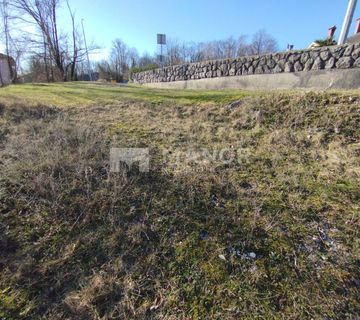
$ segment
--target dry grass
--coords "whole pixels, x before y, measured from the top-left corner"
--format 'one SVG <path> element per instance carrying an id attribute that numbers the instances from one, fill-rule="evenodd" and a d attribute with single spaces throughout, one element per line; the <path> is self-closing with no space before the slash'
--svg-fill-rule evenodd
<path id="1" fill-rule="evenodd" d="M 227 92 L 225 100 L 211 102 L 211 94 L 191 92 L 185 99 L 186 92 L 178 93 L 178 99 L 168 99 L 169 92 L 155 91 L 156 102 L 152 101 L 150 90 L 131 88 L 131 94 L 118 92 L 114 100 L 100 98 L 108 88 L 90 103 L 69 105 L 46 103 L 47 95 L 39 95 L 31 108 L 14 100 L 11 86 L 2 94 L 6 103 L 1 107 L 0 254 L 0 316 L 9 319 L 184 319 L 357 319 L 360 310 L 359 289 L 360 244 L 359 240 L 360 162 L 360 97 L 356 92 L 334 93 L 308 93 L 294 92 L 251 94 Z M 150 173 L 129 172 L 110 173 L 108 159 L 110 146 L 127 147 L 150 147 L 152 158 Z M 174 163 L 177 156 L 185 160 L 189 147 L 193 150 L 241 150 L 239 161 L 227 165 L 219 161 L 186 161 Z M 241 100 L 235 108 L 224 107 L 232 97 Z M 86 90 L 86 87 L 64 86 L 64 91 Z"/>

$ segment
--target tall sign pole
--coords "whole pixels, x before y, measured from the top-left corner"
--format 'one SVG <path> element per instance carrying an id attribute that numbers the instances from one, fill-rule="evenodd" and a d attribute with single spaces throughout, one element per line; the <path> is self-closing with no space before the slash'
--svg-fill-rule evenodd
<path id="1" fill-rule="evenodd" d="M 93 81 L 92 76 L 90 61 L 89 56 L 87 44 L 86 39 L 84 28 L 84 24 L 83 23 L 84 19 L 81 20 L 82 25 L 82 29 L 83 33 L 84 41 L 86 52 L 88 65 L 88 69 L 90 81 Z"/>
<path id="2" fill-rule="evenodd" d="M 357 2 L 357 0 L 349 0 L 349 2 L 347 10 L 343 24 L 339 39 L 338 44 L 340 45 L 344 44 L 347 39 L 350 27 L 353 17 Z"/>

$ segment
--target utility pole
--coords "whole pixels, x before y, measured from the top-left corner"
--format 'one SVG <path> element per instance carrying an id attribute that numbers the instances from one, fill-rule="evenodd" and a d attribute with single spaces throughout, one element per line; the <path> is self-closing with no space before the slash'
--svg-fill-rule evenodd
<path id="1" fill-rule="evenodd" d="M 349 2 L 346 14 L 344 20 L 338 43 L 340 45 L 344 44 L 347 39 L 350 27 L 353 17 L 357 2 L 357 0 L 349 0 Z"/>
<path id="2" fill-rule="evenodd" d="M 91 68 L 90 63 L 89 55 L 88 50 L 86 39 L 84 28 L 84 24 L 83 23 L 84 19 L 81 20 L 82 25 L 82 29 L 83 33 L 84 41 L 86 52 L 88 65 L 88 69 L 90 81 L 93 81 L 92 76 Z"/>

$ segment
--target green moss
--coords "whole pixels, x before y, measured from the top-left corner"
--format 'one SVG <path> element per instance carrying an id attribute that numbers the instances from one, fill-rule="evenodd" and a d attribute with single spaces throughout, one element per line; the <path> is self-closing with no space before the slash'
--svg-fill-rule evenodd
<path id="1" fill-rule="evenodd" d="M 18 289 L 14 289 L 10 287 L 0 290 L 0 317 L 7 319 L 26 319 L 30 315 L 33 308 L 34 308 L 33 304 L 29 301 L 28 296 L 26 292 Z"/>

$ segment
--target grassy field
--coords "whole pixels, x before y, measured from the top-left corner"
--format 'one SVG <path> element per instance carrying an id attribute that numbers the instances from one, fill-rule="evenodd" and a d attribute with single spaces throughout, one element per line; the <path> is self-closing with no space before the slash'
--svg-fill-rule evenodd
<path id="1" fill-rule="evenodd" d="M 166 102 L 189 105 L 193 104 L 210 103 L 216 103 L 220 104 L 232 101 L 240 98 L 246 95 L 251 95 L 238 91 L 195 91 L 191 90 L 185 91 L 148 89 L 149 88 L 134 85 L 123 87 L 101 84 L 91 84 L 79 82 L 78 83 L 58 84 L 34 84 L 8 87 L 3 89 L 0 93 L 1 98 L 12 103 L 29 104 L 44 104 L 65 107 L 94 105 L 98 104 L 103 105 L 116 103 L 125 99 L 128 101 L 144 101 L 154 104 Z"/>
<path id="2" fill-rule="evenodd" d="M 360 93 L 355 91 L 333 92 L 299 92 L 185 91 L 155 90 L 137 86 L 121 87 L 80 83 L 9 86 L 0 91 L 0 319 L 358 319 L 360 305 Z M 110 173 L 109 156 L 111 147 L 148 147 L 151 155 L 150 172 L 144 173 L 123 168 L 120 173 Z M 220 155 L 225 149 L 228 161 L 222 161 Z"/>

